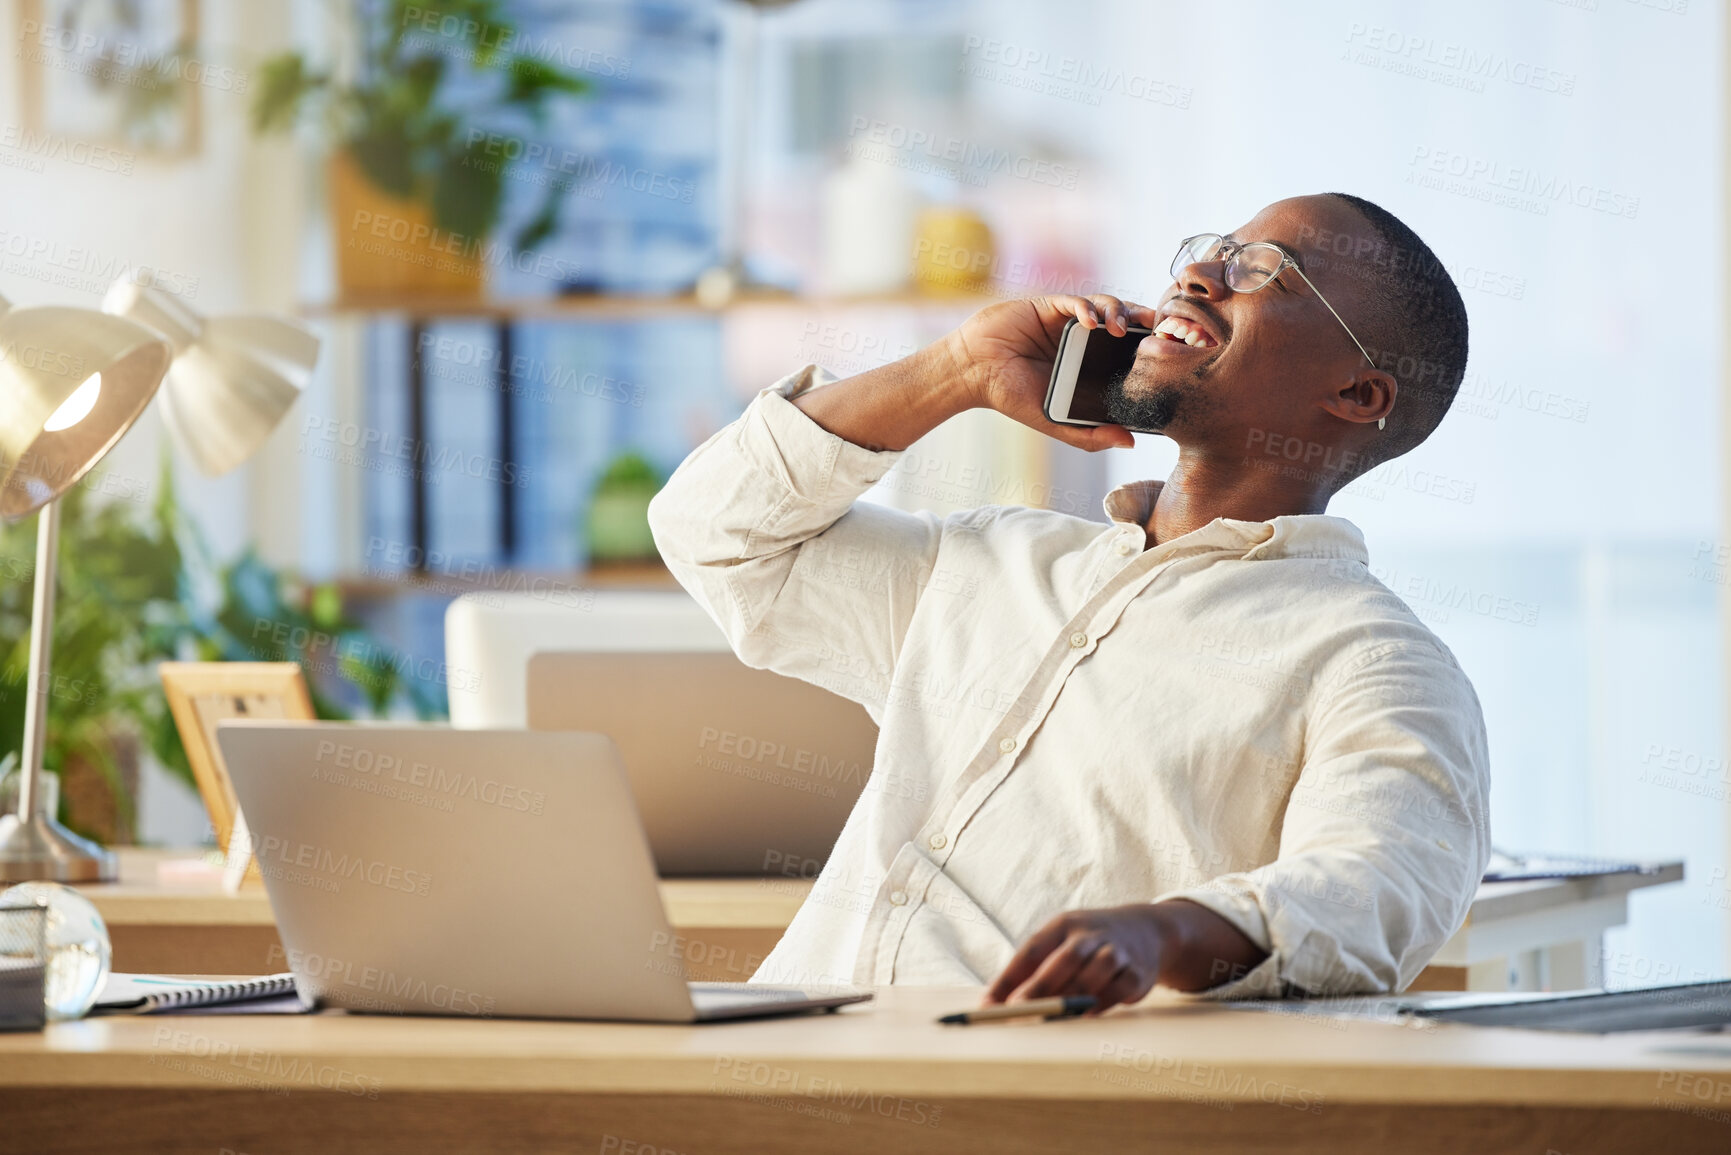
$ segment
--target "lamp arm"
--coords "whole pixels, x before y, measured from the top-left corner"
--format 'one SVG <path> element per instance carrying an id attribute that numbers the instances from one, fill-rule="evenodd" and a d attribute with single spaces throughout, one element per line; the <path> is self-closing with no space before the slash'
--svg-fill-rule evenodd
<path id="1" fill-rule="evenodd" d="M 59 524 L 59 503 L 56 499 L 43 506 L 38 514 L 36 566 L 34 575 L 32 624 L 27 685 L 27 703 L 21 763 L 19 770 L 18 814 L 27 820 L 36 814 L 46 738 L 54 604 L 55 598 Z"/>

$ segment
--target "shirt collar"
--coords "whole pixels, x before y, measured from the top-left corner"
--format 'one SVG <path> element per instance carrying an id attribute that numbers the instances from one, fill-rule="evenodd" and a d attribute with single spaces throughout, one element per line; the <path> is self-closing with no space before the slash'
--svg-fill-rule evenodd
<path id="1" fill-rule="evenodd" d="M 1368 554 L 1361 531 L 1348 519 L 1327 515 L 1284 515 L 1262 523 L 1219 518 L 1173 541 L 1191 546 L 1242 551 L 1246 560 L 1290 557 L 1341 558 L 1368 564 Z M 1114 524 L 1145 527 L 1164 482 L 1152 480 L 1127 482 L 1110 492 L 1103 501 L 1103 509 Z"/>

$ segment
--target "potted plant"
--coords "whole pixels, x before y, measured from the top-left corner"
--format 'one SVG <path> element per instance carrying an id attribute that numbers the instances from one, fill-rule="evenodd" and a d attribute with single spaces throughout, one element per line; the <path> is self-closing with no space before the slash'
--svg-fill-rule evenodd
<path id="1" fill-rule="evenodd" d="M 587 513 L 585 538 L 591 562 L 612 563 L 658 560 L 659 556 L 649 527 L 647 507 L 664 482 L 648 460 L 635 451 L 626 451 L 615 457 L 604 470 L 596 484 Z"/>
<path id="2" fill-rule="evenodd" d="M 317 120 L 335 146 L 330 165 L 330 190 L 340 292 L 349 299 L 416 293 L 478 295 L 492 235 L 500 222 L 506 175 L 526 149 L 513 127 L 544 124 L 549 101 L 587 93 L 587 79 L 542 60 L 514 54 L 515 28 L 495 0 L 441 0 L 437 11 L 406 0 L 386 0 L 363 10 L 379 13 L 375 21 L 356 20 L 361 41 L 358 77 L 340 80 L 333 70 L 318 70 L 300 52 L 281 53 L 262 64 L 252 113 L 254 129 L 262 134 L 287 131 L 302 120 Z M 550 169 L 542 203 L 510 243 L 517 251 L 529 250 L 557 229 L 559 207 L 572 183 L 563 172 Z"/>
<path id="3" fill-rule="evenodd" d="M 227 564 L 215 565 L 194 526 L 182 520 L 166 464 L 149 510 L 133 499 L 93 500 L 90 493 L 104 484 L 101 473 L 67 491 L 61 502 L 62 532 L 45 766 L 59 777 L 59 819 L 77 832 L 110 845 L 133 842 L 139 752 L 146 749 L 173 775 L 193 789 L 194 780 L 157 675 L 162 660 L 241 661 L 298 661 L 305 670 L 316 713 L 323 719 L 410 712 L 424 719 L 445 714 L 442 688 L 403 676 L 393 663 L 393 651 L 347 615 L 335 587 L 307 583 L 267 565 L 249 550 Z M 0 534 L 0 775 L 22 745 L 32 607 L 34 534 Z"/>

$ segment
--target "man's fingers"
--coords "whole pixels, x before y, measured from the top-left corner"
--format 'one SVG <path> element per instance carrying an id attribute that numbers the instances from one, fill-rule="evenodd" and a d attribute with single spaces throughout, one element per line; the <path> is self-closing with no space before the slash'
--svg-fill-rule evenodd
<path id="1" fill-rule="evenodd" d="M 1048 997 L 1069 991 L 1075 977 L 1100 945 L 1099 939 L 1091 934 L 1077 932 L 1051 953 L 1029 979 L 1010 995 L 1010 1002 Z"/>
<path id="2" fill-rule="evenodd" d="M 1106 294 L 1095 294 L 1088 298 L 1105 321 L 1108 331 L 1117 336 L 1124 336 L 1128 327 L 1132 323 L 1126 303 L 1114 296 Z"/>
<path id="3" fill-rule="evenodd" d="M 1125 306 L 1132 323 L 1146 327 L 1152 328 L 1159 322 L 1159 315 L 1156 307 L 1126 302 Z"/>
<path id="4" fill-rule="evenodd" d="M 1048 306 L 1060 314 L 1075 317 L 1084 327 L 1091 328 L 1102 327 L 1106 318 L 1090 298 L 1075 295 L 1061 294 L 1047 296 L 1040 299 Z"/>
<path id="5" fill-rule="evenodd" d="M 1087 960 L 1070 984 L 1072 993 L 1090 994 L 1099 999 L 1126 966 L 1126 960 L 1114 944 L 1108 942 L 1100 945 Z"/>
<path id="6" fill-rule="evenodd" d="M 1113 1006 L 1138 1002 L 1147 995 L 1152 988 L 1152 983 L 1134 969 L 1127 967 L 1116 974 L 1096 996 L 1096 1006 L 1089 1014 L 1099 1014 Z"/>
<path id="7" fill-rule="evenodd" d="M 1085 426 L 1060 425 L 1048 422 L 1046 431 L 1052 436 L 1070 445 L 1092 452 L 1113 448 L 1131 448 L 1134 444 L 1134 436 L 1121 426 L 1113 425 L 1089 427 Z"/>
<path id="8" fill-rule="evenodd" d="M 1056 947 L 1064 941 L 1068 931 L 1062 920 L 1055 919 L 1049 922 L 1026 941 L 989 987 L 985 999 L 988 1004 L 1001 1003 L 1030 976 Z"/>

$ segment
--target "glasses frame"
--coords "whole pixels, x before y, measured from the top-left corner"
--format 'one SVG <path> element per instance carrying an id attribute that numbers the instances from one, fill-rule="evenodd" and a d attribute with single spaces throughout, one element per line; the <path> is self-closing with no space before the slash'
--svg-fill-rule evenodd
<path id="1" fill-rule="evenodd" d="M 1203 233 L 1194 235 L 1183 240 L 1175 254 L 1170 272 L 1176 282 L 1182 269 L 1199 261 L 1187 260 L 1180 264 L 1180 259 L 1189 254 L 1192 243 L 1205 238 L 1212 238 L 1221 245 L 1221 255 L 1215 258 L 1227 267 L 1247 250 L 1260 247 L 1271 249 L 1280 254 L 1282 263 L 1260 284 L 1248 289 L 1237 289 L 1228 284 L 1232 291 L 1250 293 L 1259 291 L 1275 280 L 1288 268 L 1293 269 L 1329 311 L 1372 366 L 1376 367 L 1375 360 L 1340 315 L 1304 272 L 1293 255 L 1283 246 L 1275 242 L 1261 241 L 1242 243 L 1231 240 L 1220 234 Z"/>

